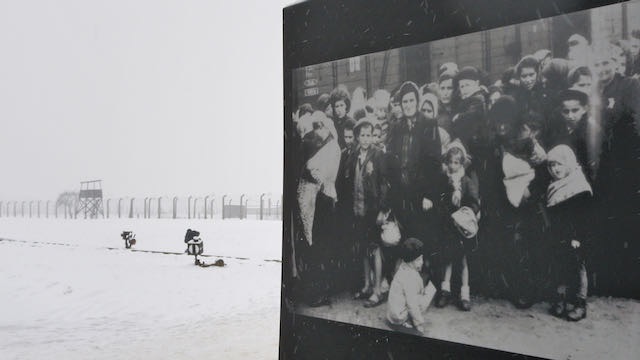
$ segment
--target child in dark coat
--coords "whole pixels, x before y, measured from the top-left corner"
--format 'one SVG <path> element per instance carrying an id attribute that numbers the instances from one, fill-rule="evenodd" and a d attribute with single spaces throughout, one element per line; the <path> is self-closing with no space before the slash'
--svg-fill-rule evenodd
<path id="1" fill-rule="evenodd" d="M 585 248 L 589 239 L 590 207 L 592 200 L 592 189 L 578 163 L 575 154 L 568 145 L 557 145 L 548 154 L 548 167 L 553 180 L 547 191 L 547 203 L 548 213 L 551 224 L 551 249 L 553 253 L 554 272 L 557 278 L 557 298 L 550 310 L 551 314 L 558 317 L 565 317 L 570 321 L 578 321 L 586 317 L 586 300 L 588 285 L 585 257 Z"/>
<path id="2" fill-rule="evenodd" d="M 439 298 L 436 307 L 445 307 L 451 299 L 451 287 L 450 283 L 452 271 L 453 261 L 461 263 L 461 286 L 459 308 L 464 311 L 469 311 L 471 307 L 469 281 L 469 269 L 466 256 L 478 245 L 474 241 L 477 233 L 478 225 L 477 219 L 480 208 L 480 202 L 478 178 L 475 173 L 466 171 L 470 163 L 466 150 L 459 140 L 451 143 L 444 156 L 443 168 L 448 182 L 448 188 L 441 201 L 442 221 L 445 225 L 442 246 L 442 254 L 445 266 L 444 275 Z"/>

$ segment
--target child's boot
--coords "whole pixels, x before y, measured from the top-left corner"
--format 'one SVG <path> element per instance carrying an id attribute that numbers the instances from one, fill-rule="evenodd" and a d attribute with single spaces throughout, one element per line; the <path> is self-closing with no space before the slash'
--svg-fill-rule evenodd
<path id="1" fill-rule="evenodd" d="M 451 296 L 450 287 L 450 283 L 447 281 L 443 281 L 441 287 L 437 302 L 436 303 L 436 307 L 441 308 L 447 306 L 450 300 Z"/>
<path id="2" fill-rule="evenodd" d="M 574 304 L 574 308 L 570 311 L 567 312 L 566 316 L 568 321 L 577 321 L 581 320 L 585 318 L 587 314 L 586 307 L 586 299 L 578 297 L 575 302 Z"/>
<path id="3" fill-rule="evenodd" d="M 469 286 L 462 286 L 461 289 L 460 300 L 459 309 L 463 311 L 470 311 L 471 309 L 470 294 L 470 290 Z"/>

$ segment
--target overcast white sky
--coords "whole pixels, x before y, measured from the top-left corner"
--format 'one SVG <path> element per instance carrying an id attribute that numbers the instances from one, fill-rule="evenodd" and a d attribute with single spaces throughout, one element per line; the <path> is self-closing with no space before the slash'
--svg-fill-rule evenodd
<path id="1" fill-rule="evenodd" d="M 195 1 L 139 0 L 134 1 L 58 0 L 0 1 L 0 200 L 53 200 L 63 190 L 78 190 L 80 180 L 102 179 L 106 197 L 135 196 L 229 194 L 272 192 L 274 197 L 282 193 L 282 9 L 294 0 Z"/>

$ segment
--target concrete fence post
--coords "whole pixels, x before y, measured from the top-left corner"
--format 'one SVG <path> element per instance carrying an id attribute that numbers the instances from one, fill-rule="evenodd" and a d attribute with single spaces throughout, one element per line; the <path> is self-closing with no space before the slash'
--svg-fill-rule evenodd
<path id="1" fill-rule="evenodd" d="M 173 219 L 176 219 L 177 217 L 177 208 L 178 198 L 177 196 L 173 198 Z"/>
<path id="2" fill-rule="evenodd" d="M 224 221 L 225 217 L 225 199 L 227 196 L 227 194 L 226 194 L 222 196 L 222 218 Z"/>
<path id="3" fill-rule="evenodd" d="M 242 208 L 243 204 L 243 200 L 245 196 L 245 194 L 242 194 L 240 197 L 239 206 L 240 204 L 240 219 L 243 219 L 243 212 Z"/>
<path id="4" fill-rule="evenodd" d="M 129 217 L 129 218 L 133 218 L 134 216 L 134 204 L 135 198 L 131 198 L 130 202 Z"/>

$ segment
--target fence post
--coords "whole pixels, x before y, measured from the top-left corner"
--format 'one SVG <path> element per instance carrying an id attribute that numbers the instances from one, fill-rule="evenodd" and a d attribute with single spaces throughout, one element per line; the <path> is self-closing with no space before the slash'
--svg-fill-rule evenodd
<path id="1" fill-rule="evenodd" d="M 208 200 L 210 196 L 208 194 L 204 199 L 204 218 L 206 221 L 208 214 Z"/>
<path id="2" fill-rule="evenodd" d="M 214 206 L 215 198 L 213 198 L 210 202 L 211 216 L 212 221 L 214 218 Z"/>
<path id="3" fill-rule="evenodd" d="M 188 219 L 191 219 L 191 206 L 192 196 L 189 196 L 188 199 Z"/>
<path id="4" fill-rule="evenodd" d="M 39 199 L 37 202 L 37 217 L 40 218 L 40 212 L 41 202 Z"/>
<path id="5" fill-rule="evenodd" d="M 110 213 L 110 203 L 111 199 L 107 199 L 106 204 L 106 217 L 108 220 Z"/>
<path id="6" fill-rule="evenodd" d="M 133 218 L 134 212 L 134 202 L 135 198 L 131 198 L 130 203 L 130 205 L 129 218 Z"/>
<path id="7" fill-rule="evenodd" d="M 261 193 L 260 200 L 260 220 L 263 220 L 263 199 L 265 195 L 265 193 L 263 193 L 262 195 Z"/>
<path id="8" fill-rule="evenodd" d="M 49 218 L 49 214 L 50 200 L 47 200 L 46 203 L 46 207 L 45 211 L 46 215 L 46 218 Z"/>
<path id="9" fill-rule="evenodd" d="M 197 217 L 197 202 L 198 198 L 196 198 L 198 197 L 194 198 L 193 203 L 193 218 L 196 219 Z"/>
<path id="10" fill-rule="evenodd" d="M 119 198 L 118 203 L 118 218 L 121 218 L 121 203 L 123 199 L 121 198 Z"/>
<path id="11" fill-rule="evenodd" d="M 3 203 L 4 202 L 0 201 L 0 219 L 2 216 L 2 207 Z"/>
<path id="12" fill-rule="evenodd" d="M 222 196 L 222 220 L 226 219 L 225 218 L 225 199 L 227 196 L 227 194 L 226 194 Z"/>
<path id="13" fill-rule="evenodd" d="M 25 205 L 26 201 L 22 201 L 21 204 L 21 215 L 24 219 L 25 215 Z"/>
<path id="14" fill-rule="evenodd" d="M 245 196 L 245 194 L 242 194 L 240 198 L 239 204 L 240 206 L 240 219 L 243 219 L 243 209 L 242 211 L 243 200 Z"/>
<path id="15" fill-rule="evenodd" d="M 143 218 L 145 218 L 146 220 L 148 213 L 147 215 L 148 209 L 148 205 L 149 197 L 145 197 L 143 201 L 144 201 L 143 208 Z"/>
<path id="16" fill-rule="evenodd" d="M 173 198 L 173 219 L 176 219 L 177 215 L 177 206 L 178 198 L 177 196 Z"/>
<path id="17" fill-rule="evenodd" d="M 158 219 L 162 218 L 161 217 L 161 204 L 162 196 L 159 196 L 158 199 Z"/>

